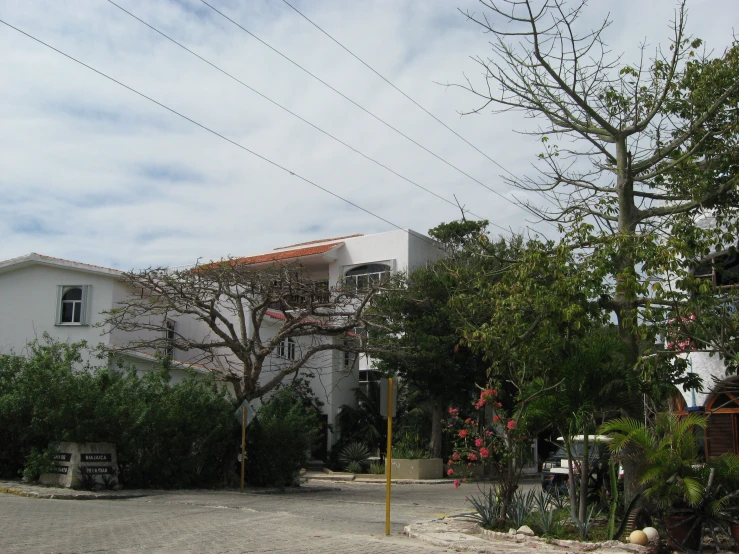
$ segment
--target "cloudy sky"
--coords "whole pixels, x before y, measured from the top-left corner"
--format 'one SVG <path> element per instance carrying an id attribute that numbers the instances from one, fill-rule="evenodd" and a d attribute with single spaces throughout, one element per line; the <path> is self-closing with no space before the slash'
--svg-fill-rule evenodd
<path id="1" fill-rule="evenodd" d="M 546 233 L 548 229 L 510 201 L 517 192 L 501 181 L 501 169 L 437 123 L 280 0 L 207 0 L 212 6 L 379 118 L 420 144 L 423 149 L 369 115 L 197 0 L 116 0 L 118 4 L 249 86 L 352 147 L 356 153 L 227 77 L 105 0 L 0 0 L 1 19 L 288 170 L 280 169 L 1 24 L 0 33 L 0 260 L 34 252 L 122 269 L 192 263 L 197 259 L 257 253 L 279 246 L 325 237 L 392 230 L 393 226 L 299 179 L 299 175 L 400 227 L 425 232 L 438 223 L 458 218 L 454 197 L 467 208 L 503 228 L 521 231 L 527 225 Z M 478 107 L 471 94 L 435 83 L 461 83 L 465 74 L 474 79 L 481 73 L 469 56 L 489 53 L 488 37 L 457 10 L 486 11 L 474 0 L 290 0 L 292 4 L 346 47 L 475 146 L 514 174 L 528 173 L 539 149 L 534 139 L 517 133 L 534 125 L 520 114 L 460 116 L 458 112 Z M 627 61 L 637 55 L 637 43 L 666 44 L 676 3 L 672 0 L 592 0 L 582 24 L 589 27 L 610 13 L 613 22 L 605 38 Z M 689 31 L 720 53 L 729 43 L 739 15 L 738 0 L 688 0 Z M 448 201 L 443 200 L 403 180 L 368 157 Z"/>

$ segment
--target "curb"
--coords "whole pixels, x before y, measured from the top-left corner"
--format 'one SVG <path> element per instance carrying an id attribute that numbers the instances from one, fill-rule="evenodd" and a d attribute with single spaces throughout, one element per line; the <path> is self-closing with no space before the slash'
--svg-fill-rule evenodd
<path id="1" fill-rule="evenodd" d="M 457 551 L 468 551 L 489 554 L 501 554 L 506 552 L 519 553 L 529 551 L 548 553 L 580 553 L 599 552 L 613 554 L 650 554 L 656 552 L 655 547 L 642 546 L 614 541 L 595 543 L 580 542 L 574 540 L 552 539 L 486 530 L 461 518 L 446 517 L 411 524 L 404 527 L 404 535 L 437 546 Z"/>
<path id="2" fill-rule="evenodd" d="M 131 492 L 127 493 L 110 494 L 89 492 L 83 493 L 57 491 L 46 493 L 10 487 L 0 487 L 0 493 L 9 494 L 22 497 L 42 499 L 79 500 L 112 500 L 138 498 L 148 496 L 148 494 Z"/>

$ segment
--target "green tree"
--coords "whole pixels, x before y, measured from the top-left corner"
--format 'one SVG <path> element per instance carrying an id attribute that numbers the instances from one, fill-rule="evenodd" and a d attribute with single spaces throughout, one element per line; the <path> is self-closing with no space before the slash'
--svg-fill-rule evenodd
<path id="1" fill-rule="evenodd" d="M 739 207 L 737 163 L 737 102 L 739 98 L 739 46 L 735 45 L 714 60 L 700 54 L 702 44 L 685 33 L 685 5 L 681 2 L 675 14 L 669 48 L 658 48 L 651 59 L 643 44 L 632 58 L 641 61 L 633 66 L 611 52 L 604 40 L 609 21 L 593 29 L 583 29 L 579 19 L 586 2 L 571 4 L 556 0 L 537 6 L 531 0 L 516 2 L 481 0 L 487 12 L 466 15 L 492 36 L 493 57 L 477 57 L 484 72 L 484 86 L 462 85 L 484 101 L 477 111 L 492 105 L 502 109 L 520 110 L 537 119 L 543 149 L 536 176 L 510 179 L 511 184 L 541 193 L 552 201 L 552 208 L 527 207 L 542 219 L 556 224 L 565 234 L 564 242 L 576 249 L 577 260 L 600 280 L 596 295 L 603 308 L 614 314 L 632 365 L 638 361 L 640 341 L 654 337 L 695 292 L 691 288 L 692 270 L 710 254 L 736 242 Z M 703 215 L 713 217 L 711 226 L 696 224 Z M 692 284 L 708 292 L 705 282 Z"/>
<path id="2" fill-rule="evenodd" d="M 532 410 L 540 412 L 540 416 L 551 423 L 563 437 L 569 463 L 569 494 L 573 520 L 581 524 L 586 520 L 590 481 L 590 467 L 592 463 L 588 438 L 607 417 L 618 414 L 634 405 L 635 396 L 638 396 L 638 382 L 630 366 L 624 363 L 623 355 L 624 349 L 623 344 L 613 331 L 606 328 L 596 328 L 584 336 L 568 344 L 561 364 L 553 367 L 549 379 L 558 383 L 553 393 L 538 399 Z M 572 436 L 583 434 L 583 449 L 579 453 L 574 450 Z M 576 489 L 574 467 L 580 467 L 580 475 L 588 475 L 587 479 L 579 479 L 579 490 Z"/>
<path id="3" fill-rule="evenodd" d="M 377 351 L 377 368 L 389 374 L 398 374 L 402 379 L 427 395 L 431 413 L 431 433 L 429 444 L 431 457 L 442 457 L 442 421 L 449 403 L 471 400 L 477 384 L 485 383 L 486 375 L 480 359 L 467 348 L 460 345 L 461 335 L 458 329 L 456 313 L 449 303 L 457 287 L 457 277 L 454 272 L 454 260 L 431 264 L 397 280 L 393 289 L 375 297 L 369 317 L 372 324 L 371 343 Z"/>

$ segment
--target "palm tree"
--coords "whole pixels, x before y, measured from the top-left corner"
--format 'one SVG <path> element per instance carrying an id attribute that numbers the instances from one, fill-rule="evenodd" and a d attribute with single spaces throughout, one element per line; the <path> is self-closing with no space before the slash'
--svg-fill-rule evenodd
<path id="1" fill-rule="evenodd" d="M 579 339 L 570 343 L 561 365 L 552 371 L 551 380 L 558 383 L 555 393 L 540 400 L 538 404 L 539 417 L 545 417 L 562 434 L 569 463 L 569 494 L 573 520 L 580 525 L 582 531 L 587 532 L 582 523 L 586 521 L 588 491 L 591 469 L 589 436 L 610 412 L 630 406 L 634 403 L 634 378 L 623 360 L 624 344 L 610 329 L 598 329 Z M 572 436 L 583 434 L 583 447 L 581 452 L 574 451 Z M 581 478 L 578 494 L 573 467 L 579 464 Z"/>

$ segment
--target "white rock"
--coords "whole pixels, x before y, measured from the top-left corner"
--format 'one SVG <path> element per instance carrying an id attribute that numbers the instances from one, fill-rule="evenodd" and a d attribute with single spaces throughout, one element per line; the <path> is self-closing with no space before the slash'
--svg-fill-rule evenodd
<path id="1" fill-rule="evenodd" d="M 643 529 L 643 532 L 647 535 L 649 542 L 655 542 L 659 540 L 659 532 L 653 527 L 647 527 Z"/>
<path id="2" fill-rule="evenodd" d="M 534 536 L 535 534 L 532 529 L 528 526 L 526 525 L 522 525 L 516 532 L 517 534 L 521 534 L 527 536 Z"/>
<path id="3" fill-rule="evenodd" d="M 514 528 L 509 528 L 508 534 L 511 535 L 515 535 L 516 533 L 516 529 Z"/>

